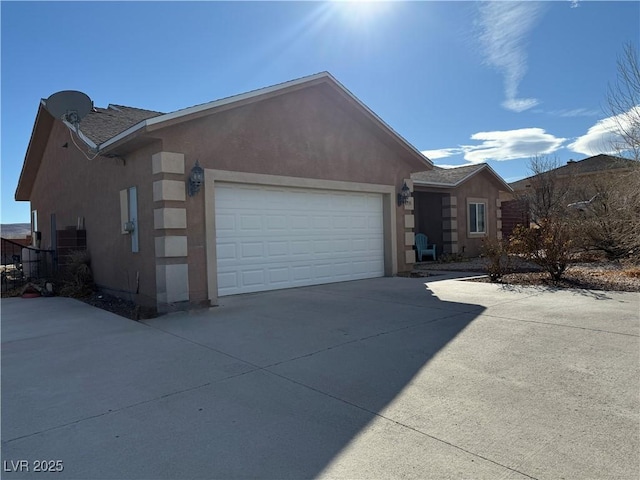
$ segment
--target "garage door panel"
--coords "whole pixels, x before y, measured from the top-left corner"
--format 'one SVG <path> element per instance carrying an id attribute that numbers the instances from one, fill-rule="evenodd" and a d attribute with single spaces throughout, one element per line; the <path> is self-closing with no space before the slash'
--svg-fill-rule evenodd
<path id="1" fill-rule="evenodd" d="M 219 243 L 217 246 L 217 256 L 219 261 L 227 260 L 229 259 L 234 260 L 237 258 L 236 249 L 236 245 L 227 243 Z"/>
<path id="2" fill-rule="evenodd" d="M 382 276 L 384 272 L 384 250 L 382 208 L 382 195 L 375 194 L 325 191 L 293 188 L 256 186 L 215 183 L 217 272 L 219 296 L 291 287 Z"/>
<path id="3" fill-rule="evenodd" d="M 278 257 L 285 256 L 289 255 L 289 242 L 285 241 L 269 241 L 268 244 L 268 255 L 271 257 Z"/>
<path id="4" fill-rule="evenodd" d="M 238 272 L 234 271 L 220 272 L 219 270 L 218 275 L 218 287 L 220 291 L 226 291 L 235 289 L 241 284 L 238 280 Z"/>
<path id="5" fill-rule="evenodd" d="M 274 268 L 267 268 L 269 281 L 270 285 L 287 284 L 290 280 L 290 273 L 288 267 L 278 267 Z"/>
<path id="6" fill-rule="evenodd" d="M 264 268 L 256 269 L 255 268 L 242 271 L 241 277 L 242 281 L 242 285 L 247 287 L 260 286 L 264 284 L 265 282 Z"/>
<path id="7" fill-rule="evenodd" d="M 324 231 L 331 228 L 332 223 L 331 221 L 331 217 L 326 215 L 320 216 L 314 216 L 313 219 L 313 228 L 319 231 Z"/>
<path id="8" fill-rule="evenodd" d="M 235 232 L 235 226 L 235 215 L 231 214 L 221 214 L 216 216 L 216 229 L 219 235 L 225 231 Z"/>
<path id="9" fill-rule="evenodd" d="M 264 257 L 264 250 L 262 242 L 243 242 L 241 245 L 241 252 L 242 258 L 247 258 L 251 259 Z"/>
<path id="10" fill-rule="evenodd" d="M 287 229 L 287 219 L 286 215 L 280 215 L 276 216 L 272 215 L 266 216 L 266 226 L 268 231 L 276 231 L 280 232 Z"/>
<path id="11" fill-rule="evenodd" d="M 290 241 L 291 249 L 291 255 L 309 255 L 311 252 L 311 246 L 309 241 L 305 240 L 305 241 Z"/>

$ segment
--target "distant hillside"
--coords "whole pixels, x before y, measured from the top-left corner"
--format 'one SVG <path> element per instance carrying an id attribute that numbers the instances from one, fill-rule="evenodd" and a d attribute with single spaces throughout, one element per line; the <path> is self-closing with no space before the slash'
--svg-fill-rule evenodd
<path id="1" fill-rule="evenodd" d="M 17 224 L 4 224 L 0 225 L 0 233 L 2 238 L 10 239 L 19 238 L 24 238 L 31 234 L 31 227 L 30 223 L 19 223 Z"/>

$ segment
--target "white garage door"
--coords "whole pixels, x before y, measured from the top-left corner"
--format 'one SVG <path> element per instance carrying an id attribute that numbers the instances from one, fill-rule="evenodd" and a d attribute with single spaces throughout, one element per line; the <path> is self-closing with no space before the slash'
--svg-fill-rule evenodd
<path id="1" fill-rule="evenodd" d="M 383 206 L 382 195 L 376 194 L 327 191 L 321 190 L 215 183 L 215 214 L 218 292 L 219 296 L 384 276 Z"/>

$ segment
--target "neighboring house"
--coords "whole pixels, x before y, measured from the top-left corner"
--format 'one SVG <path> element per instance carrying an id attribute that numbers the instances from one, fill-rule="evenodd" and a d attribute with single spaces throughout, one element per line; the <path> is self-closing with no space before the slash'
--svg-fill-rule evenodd
<path id="1" fill-rule="evenodd" d="M 427 234 L 430 244 L 436 244 L 437 254 L 463 254 L 469 256 L 476 256 L 480 254 L 485 238 L 500 239 L 502 235 L 500 192 L 512 192 L 509 186 L 487 163 L 483 163 L 447 169 L 436 167 L 430 170 L 411 174 L 414 188 L 415 232 Z"/>
<path id="2" fill-rule="evenodd" d="M 579 161 L 569 160 L 566 164 L 547 172 L 552 175 L 559 188 L 571 187 L 564 201 L 568 204 L 575 202 L 587 202 L 603 187 L 611 180 L 615 180 L 617 176 L 624 175 L 638 166 L 638 162 L 614 156 L 600 154 Z M 529 192 L 536 187 L 537 176 L 533 175 L 518 181 L 510 183 L 513 193 L 512 197 L 502 196 L 503 224 L 503 233 L 505 237 L 509 237 L 517 224 L 529 225 L 532 219 L 526 204 L 521 198 L 526 197 Z"/>
<path id="3" fill-rule="evenodd" d="M 596 183 L 603 175 L 624 173 L 629 171 L 637 165 L 635 161 L 619 157 L 601 154 L 578 161 L 570 160 L 564 165 L 550 171 L 555 174 L 558 178 L 581 182 Z M 536 176 L 534 175 L 515 182 L 509 183 L 515 194 L 524 193 L 532 186 L 532 181 Z"/>
<path id="4" fill-rule="evenodd" d="M 77 135 L 70 124 L 53 118 L 41 101 L 16 192 L 16 200 L 30 201 L 40 231 L 42 248 L 59 249 L 60 232 L 78 232 L 75 245 L 89 249 L 95 281 L 101 288 L 121 296 L 133 296 L 138 303 L 163 311 L 218 304 L 219 296 L 391 275 L 411 269 L 414 260 L 412 204 L 399 206 L 397 195 L 412 172 L 432 168 L 432 163 L 386 124 L 327 72 L 166 114 L 122 106 L 95 109 L 81 121 Z"/>

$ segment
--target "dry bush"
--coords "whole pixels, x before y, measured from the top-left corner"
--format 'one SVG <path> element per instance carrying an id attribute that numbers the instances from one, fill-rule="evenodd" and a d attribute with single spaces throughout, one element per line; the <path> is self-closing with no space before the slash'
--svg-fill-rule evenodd
<path id="1" fill-rule="evenodd" d="M 629 277 L 634 278 L 640 278 L 640 267 L 630 267 L 623 270 L 623 274 Z"/>
<path id="2" fill-rule="evenodd" d="M 486 268 L 487 273 L 491 282 L 498 282 L 505 275 L 511 272 L 511 257 L 508 243 L 504 241 L 495 239 L 487 239 L 483 241 L 482 254 L 488 261 Z"/>
<path id="3" fill-rule="evenodd" d="M 64 269 L 62 280 L 62 286 L 59 293 L 64 296 L 75 297 L 83 297 L 92 293 L 95 288 L 92 272 L 90 266 L 91 261 L 89 252 L 86 250 L 78 250 L 70 253 L 67 264 Z"/>
<path id="4" fill-rule="evenodd" d="M 517 226 L 510 240 L 510 248 L 513 253 L 521 255 L 527 260 L 539 266 L 549 274 L 552 280 L 557 281 L 561 279 L 568 266 L 576 260 L 573 255 L 574 247 L 574 233 L 570 225 L 555 219 L 548 219 L 545 221 L 541 221 L 538 228 L 529 228 L 522 226 Z"/>

